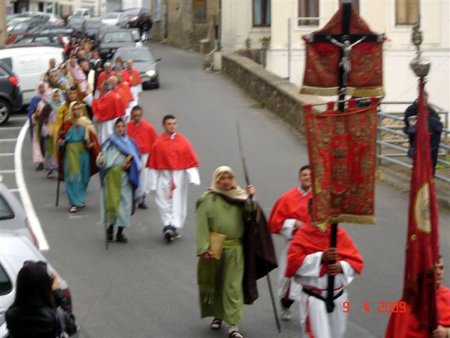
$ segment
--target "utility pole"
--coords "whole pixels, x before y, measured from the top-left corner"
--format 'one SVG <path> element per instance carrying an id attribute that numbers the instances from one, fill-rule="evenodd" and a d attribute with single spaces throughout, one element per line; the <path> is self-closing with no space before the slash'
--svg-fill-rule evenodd
<path id="1" fill-rule="evenodd" d="M 5 44 L 7 35 L 6 15 L 6 1 L 0 1 L 0 46 L 2 46 Z"/>

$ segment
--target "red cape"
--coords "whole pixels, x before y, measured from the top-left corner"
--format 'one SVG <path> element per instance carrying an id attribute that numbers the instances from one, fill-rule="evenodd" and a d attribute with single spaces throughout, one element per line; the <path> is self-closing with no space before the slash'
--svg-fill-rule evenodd
<path id="1" fill-rule="evenodd" d="M 323 251 L 330 247 L 330 237 L 331 227 L 328 227 L 325 232 L 320 231 L 319 229 L 309 223 L 306 223 L 296 232 L 294 238 L 291 243 L 288 253 L 288 260 L 285 274 L 288 278 L 293 277 L 301 266 L 305 258 L 310 254 Z M 363 267 L 363 261 L 362 256 L 350 237 L 343 228 L 338 227 L 337 236 L 337 248 L 339 253 L 338 258 L 339 260 L 348 262 L 356 272 L 361 275 Z M 323 265 L 321 273 L 325 274 L 325 265 Z"/>
<path id="2" fill-rule="evenodd" d="M 136 143 L 141 154 L 149 153 L 151 150 L 154 143 L 157 138 L 157 134 L 154 127 L 148 122 L 143 120 L 137 125 L 133 121 L 127 122 L 127 128 L 126 128 L 128 136 L 134 139 Z"/>
<path id="3" fill-rule="evenodd" d="M 90 156 L 90 166 L 91 170 L 90 175 L 92 176 L 96 174 L 99 170 L 96 164 L 96 159 L 101 150 L 101 146 L 100 145 L 96 134 L 90 133 L 90 137 L 92 142 L 95 146 L 89 150 Z M 75 125 L 69 120 L 64 121 L 60 128 L 58 133 L 57 142 Z M 64 180 L 64 166 L 59 166 L 61 180 Z M 56 160 L 59 165 L 59 151 L 56 153 L 58 154 Z"/>
<path id="4" fill-rule="evenodd" d="M 104 70 L 98 77 L 97 81 L 97 85 L 96 90 L 101 90 L 101 86 L 104 81 L 113 76 L 115 76 L 115 72 L 112 71 L 107 74 Z"/>
<path id="5" fill-rule="evenodd" d="M 104 121 L 109 120 L 123 116 L 125 113 L 125 107 L 121 98 L 119 94 L 115 91 L 111 91 L 105 95 L 101 95 L 98 99 L 93 99 L 92 110 L 94 115 L 98 121 Z"/>
<path id="6" fill-rule="evenodd" d="M 130 89 L 130 85 L 128 82 L 124 81 L 121 81 L 117 86 L 119 94 L 121 97 L 124 103 L 125 107 L 128 107 L 129 103 L 129 102 L 133 101 L 133 96 Z"/>
<path id="7" fill-rule="evenodd" d="M 147 167 L 159 170 L 181 170 L 199 166 L 197 157 L 189 141 L 185 137 L 178 133 L 175 136 L 173 140 L 171 140 L 171 136 L 164 133 L 158 137 L 153 146 L 148 160 Z"/>
<path id="8" fill-rule="evenodd" d="M 312 196 L 312 192 L 305 196 L 300 192 L 298 188 L 293 188 L 282 195 L 277 201 L 273 207 L 271 214 L 268 221 L 270 230 L 273 233 L 279 233 L 283 226 L 284 221 L 289 218 L 299 220 L 305 223 L 310 220 L 308 209 L 308 203 Z"/>
<path id="9" fill-rule="evenodd" d="M 392 313 L 389 320 L 388 326 L 386 330 L 386 338 L 429 338 L 430 336 L 426 329 L 422 326 L 420 324 L 415 315 L 412 314 L 410 305 L 406 302 L 406 311 L 402 313 Z M 438 324 L 445 327 L 450 327 L 450 289 L 442 286 L 436 291 L 437 303 L 437 314 Z"/>
<path id="10" fill-rule="evenodd" d="M 142 79 L 141 79 L 139 71 L 138 71 L 135 69 L 130 70 L 126 69 L 125 68 L 122 72 L 123 76 L 123 81 L 127 81 L 132 87 L 138 85 L 142 83 Z"/>

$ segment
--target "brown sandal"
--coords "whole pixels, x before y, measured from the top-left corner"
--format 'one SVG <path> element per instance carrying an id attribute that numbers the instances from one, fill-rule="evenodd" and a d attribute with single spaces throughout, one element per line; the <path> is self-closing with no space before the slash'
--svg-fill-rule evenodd
<path id="1" fill-rule="evenodd" d="M 214 318 L 211 323 L 210 326 L 211 330 L 218 330 L 220 329 L 222 324 L 222 320 L 217 318 Z"/>
<path id="2" fill-rule="evenodd" d="M 230 332 L 229 331 L 228 338 L 244 338 L 244 336 L 237 331 L 236 330 L 234 330 Z"/>

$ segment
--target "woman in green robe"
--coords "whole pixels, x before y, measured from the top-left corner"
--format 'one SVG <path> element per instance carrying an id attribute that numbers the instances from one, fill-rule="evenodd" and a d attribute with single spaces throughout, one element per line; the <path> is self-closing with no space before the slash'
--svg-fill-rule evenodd
<path id="1" fill-rule="evenodd" d="M 252 206 L 248 201 L 249 197 L 254 195 L 255 190 L 253 186 L 247 186 L 246 191 L 238 186 L 235 176 L 231 168 L 223 166 L 216 169 L 213 175 L 211 187 L 197 200 L 197 231 L 198 279 L 201 315 L 202 318 L 212 316 L 211 329 L 218 330 L 224 320 L 229 325 L 228 338 L 242 338 L 237 325 L 242 321 L 242 316 L 244 300 L 243 279 L 245 266 L 244 261 L 244 253 L 242 240 L 245 232 L 245 217 L 250 214 Z M 226 235 L 220 259 L 213 258 L 211 248 L 211 238 L 224 237 L 216 234 Z"/>

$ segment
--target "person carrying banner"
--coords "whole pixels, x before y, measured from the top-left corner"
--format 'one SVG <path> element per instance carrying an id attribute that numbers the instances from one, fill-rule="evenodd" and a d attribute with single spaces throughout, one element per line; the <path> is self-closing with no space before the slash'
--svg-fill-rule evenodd
<path id="1" fill-rule="evenodd" d="M 343 310 L 343 305 L 348 299 L 346 288 L 353 280 L 357 274 L 361 274 L 363 269 L 363 261 L 362 256 L 350 237 L 341 226 L 337 231 L 337 247 L 329 248 L 331 227 L 329 224 L 326 230 L 322 231 L 309 221 L 297 230 L 288 252 L 287 265 L 285 274 L 287 278 L 295 277 L 295 281 L 301 284 L 304 295 L 300 299 L 300 317 L 302 332 L 305 336 L 312 335 L 316 338 L 339 338 L 343 337 L 346 329 L 347 315 Z M 336 306 L 333 312 L 328 314 L 325 303 L 327 299 L 328 276 L 334 276 L 334 302 Z M 310 215 L 312 208 L 312 198 L 309 202 Z"/>
<path id="2" fill-rule="evenodd" d="M 292 189 L 283 194 L 277 201 L 274 206 L 268 221 L 271 232 L 281 235 L 285 238 L 285 243 L 278 262 L 279 268 L 279 279 L 278 284 L 281 307 L 281 318 L 286 321 L 290 320 L 291 316 L 290 308 L 296 299 L 301 296 L 300 289 L 293 279 L 285 277 L 285 273 L 287 254 L 292 239 L 295 233 L 301 226 L 309 221 L 310 217 L 308 211 L 308 201 L 312 198 L 311 183 L 312 185 L 311 171 L 308 165 L 300 167 L 298 175 L 299 186 Z"/>

